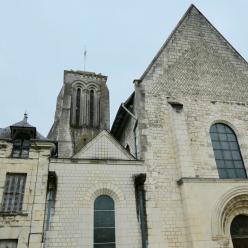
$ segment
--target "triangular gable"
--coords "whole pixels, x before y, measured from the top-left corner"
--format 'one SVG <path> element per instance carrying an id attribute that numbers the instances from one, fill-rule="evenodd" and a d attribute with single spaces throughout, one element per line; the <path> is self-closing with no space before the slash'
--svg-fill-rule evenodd
<path id="1" fill-rule="evenodd" d="M 181 19 L 177 25 L 168 38 L 162 46 L 151 62 L 138 81 L 142 82 L 146 76 L 150 71 L 153 71 L 153 68 L 156 63 L 161 64 L 158 60 L 161 56 L 164 57 L 164 55 L 162 55 L 166 49 L 170 42 L 174 42 L 174 39 L 177 39 L 178 34 L 179 36 L 181 35 L 181 38 L 185 40 L 185 42 L 182 40 L 179 45 L 178 49 L 174 55 L 175 56 L 180 56 L 182 52 L 185 48 L 186 43 L 191 41 L 197 38 L 197 37 L 201 34 L 197 33 L 198 29 L 201 25 L 203 23 L 207 25 L 209 30 L 211 29 L 222 41 L 222 43 L 226 45 L 225 46 L 229 48 L 230 52 L 231 52 L 239 58 L 241 64 L 245 64 L 247 67 L 247 62 L 238 52 L 223 36 L 211 23 L 196 7 L 192 4 Z M 181 34 L 181 31 L 185 28 L 183 27 L 188 25 L 188 19 L 192 17 L 193 16 L 198 16 L 198 18 L 194 20 L 196 21 L 191 22 L 191 27 L 187 27 L 192 33 L 189 32 L 185 37 Z M 167 61 L 168 64 L 168 62 L 169 58 L 163 59 L 161 57 L 161 61 Z M 209 42 L 211 42 L 211 31 L 209 34 Z"/>
<path id="2" fill-rule="evenodd" d="M 105 159 L 124 160 L 135 160 L 135 158 L 125 149 L 106 131 L 104 129 L 103 131 L 81 149 L 78 153 L 73 156 L 73 158 L 84 159 Z"/>

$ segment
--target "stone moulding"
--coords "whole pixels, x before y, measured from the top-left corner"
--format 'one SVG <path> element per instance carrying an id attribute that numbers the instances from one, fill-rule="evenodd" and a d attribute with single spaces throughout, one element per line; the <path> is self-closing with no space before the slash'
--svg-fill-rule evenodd
<path id="1" fill-rule="evenodd" d="M 99 184 L 92 188 L 88 190 L 88 191 L 83 202 L 84 202 L 85 207 L 90 207 L 93 205 L 96 198 L 101 195 L 107 195 L 111 197 L 119 206 L 124 207 L 126 206 L 126 201 L 123 192 L 116 186 L 112 184 L 106 183 L 108 184 Z"/>
<path id="2" fill-rule="evenodd" d="M 233 219 L 236 215 L 243 214 L 248 215 L 248 211 L 247 207 L 248 201 L 248 186 L 239 186 L 232 189 L 222 196 L 215 206 L 212 212 L 211 228 L 212 232 L 212 240 L 217 241 L 222 245 L 219 247 L 228 247 L 229 242 L 231 237 L 230 234 L 230 226 Z"/>

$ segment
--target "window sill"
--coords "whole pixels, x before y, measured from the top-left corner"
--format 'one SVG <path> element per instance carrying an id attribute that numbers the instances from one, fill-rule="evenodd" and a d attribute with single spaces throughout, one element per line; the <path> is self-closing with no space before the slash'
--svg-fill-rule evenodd
<path id="1" fill-rule="evenodd" d="M 1 212 L 0 210 L 0 217 L 11 216 L 28 216 L 28 213 L 26 212 Z"/>
<path id="2" fill-rule="evenodd" d="M 10 156 L 11 159 L 26 159 L 24 160 L 29 159 L 29 155 L 28 157 L 20 157 L 22 156 L 18 157 Z"/>

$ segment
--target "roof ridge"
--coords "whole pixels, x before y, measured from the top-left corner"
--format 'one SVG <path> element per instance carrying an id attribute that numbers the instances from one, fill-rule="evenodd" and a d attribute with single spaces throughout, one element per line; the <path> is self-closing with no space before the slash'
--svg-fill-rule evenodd
<path id="1" fill-rule="evenodd" d="M 141 76 L 139 80 L 142 81 L 154 63 L 160 55 L 171 39 L 179 27 L 183 22 L 188 15 L 189 12 L 194 8 L 200 12 L 201 13 L 198 9 L 199 8 L 196 8 L 194 4 L 191 4 L 190 6 L 181 18 L 166 40 L 165 41 L 152 60 L 144 72 Z"/>
<path id="2" fill-rule="evenodd" d="M 248 62 L 244 58 L 230 43 L 217 29 L 199 9 L 193 4 L 192 3 L 185 13 L 181 18 L 176 26 L 172 31 L 169 36 L 158 51 L 155 56 L 147 67 L 143 74 L 141 76 L 139 80 L 139 83 L 142 82 L 142 81 L 149 71 L 155 62 L 159 57 L 169 42 L 180 26 L 184 21 L 190 12 L 194 9 L 199 12 L 200 15 L 204 17 L 204 18 L 207 22 L 220 36 L 235 53 L 247 64 L 248 64 Z"/>

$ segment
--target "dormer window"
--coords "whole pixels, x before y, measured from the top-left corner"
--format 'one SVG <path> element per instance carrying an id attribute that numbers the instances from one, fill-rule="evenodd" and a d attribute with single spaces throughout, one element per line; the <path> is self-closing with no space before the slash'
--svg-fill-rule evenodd
<path id="1" fill-rule="evenodd" d="M 13 144 L 12 157 L 17 158 L 28 158 L 29 156 L 30 143 L 30 139 L 24 139 L 18 138 L 13 141 Z"/>
<path id="2" fill-rule="evenodd" d="M 23 121 L 20 122 L 12 126 L 10 126 L 11 132 L 11 136 L 13 144 L 12 155 L 13 158 L 28 158 L 29 156 L 30 142 L 31 139 L 35 139 L 36 137 L 36 128 L 32 126 L 27 123 L 27 116 L 25 113 Z"/>

